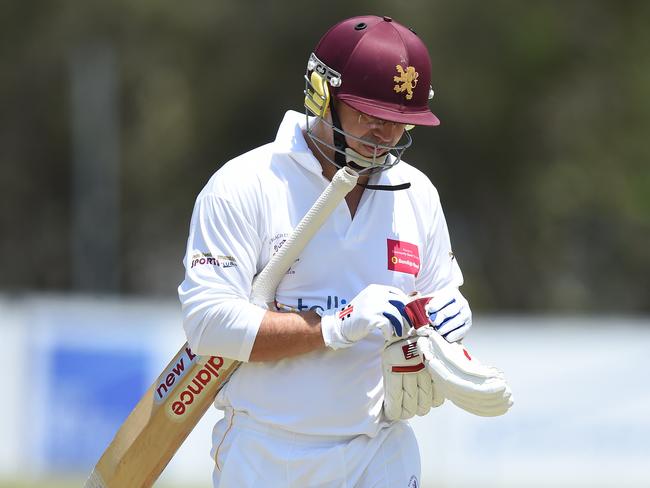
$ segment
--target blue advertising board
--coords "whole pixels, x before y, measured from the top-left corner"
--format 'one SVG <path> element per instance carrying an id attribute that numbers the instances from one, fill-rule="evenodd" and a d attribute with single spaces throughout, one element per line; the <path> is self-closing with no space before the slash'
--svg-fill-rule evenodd
<path id="1" fill-rule="evenodd" d="M 94 465 L 121 425 L 150 383 L 147 355 L 143 352 L 120 349 L 107 349 L 91 350 L 68 344 L 63 345 L 54 343 L 50 352 L 47 382 L 49 392 L 44 437 L 43 456 L 47 468 L 59 471 L 83 471 Z"/>

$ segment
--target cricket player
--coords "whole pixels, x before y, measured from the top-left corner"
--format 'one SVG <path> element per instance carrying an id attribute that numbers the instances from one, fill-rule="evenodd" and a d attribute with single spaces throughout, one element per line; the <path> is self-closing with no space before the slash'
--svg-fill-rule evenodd
<path id="1" fill-rule="evenodd" d="M 450 342 L 461 340 L 471 326 L 471 310 L 458 289 L 464 281 L 453 252 L 438 193 L 426 175 L 403 160 L 413 126 L 437 126 L 440 120 L 428 109 L 433 95 L 430 58 L 426 47 L 414 31 L 388 17 L 366 16 L 345 19 L 327 31 L 309 57 L 305 77 L 305 113 L 286 112 L 274 141 L 227 162 L 212 177 L 195 201 L 185 259 L 186 276 L 179 288 L 186 334 L 192 350 L 200 355 L 220 355 L 244 362 L 217 396 L 215 406 L 225 413 L 213 430 L 214 488 L 291 487 L 420 487 L 420 459 L 416 439 L 406 419 L 415 413 L 387 414 L 386 346 L 405 337 L 413 324 L 413 293 L 435 294 L 437 306 L 425 309 L 431 322 L 426 326 Z M 328 184 L 337 169 L 346 166 L 361 175 L 357 186 L 335 210 L 288 271 L 277 289 L 274 306 L 250 302 L 251 283 Z M 430 397 L 418 411 L 421 415 L 441 402 L 429 389 Z"/>

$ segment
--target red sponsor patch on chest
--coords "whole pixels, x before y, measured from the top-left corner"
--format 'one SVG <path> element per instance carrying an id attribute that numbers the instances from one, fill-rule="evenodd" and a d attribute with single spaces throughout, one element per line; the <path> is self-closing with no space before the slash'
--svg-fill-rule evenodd
<path id="1" fill-rule="evenodd" d="M 391 239 L 387 239 L 387 247 L 388 269 L 394 271 L 401 272 L 417 276 L 420 268 L 420 260 L 418 246 L 411 243 Z"/>

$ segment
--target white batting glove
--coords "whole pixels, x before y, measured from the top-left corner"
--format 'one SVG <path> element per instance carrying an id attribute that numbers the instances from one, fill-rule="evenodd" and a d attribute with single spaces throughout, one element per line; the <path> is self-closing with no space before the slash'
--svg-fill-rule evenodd
<path id="1" fill-rule="evenodd" d="M 502 372 L 495 368 L 483 365 L 478 359 L 472 357 L 464 346 L 458 343 L 448 343 L 437 334 L 417 338 L 417 349 L 424 359 L 424 363 L 433 380 L 434 389 L 457 406 L 476 415 L 489 417 L 502 415 L 506 413 L 513 404 L 512 392 L 506 381 Z"/>
<path id="2" fill-rule="evenodd" d="M 472 325 L 472 313 L 467 300 L 463 296 L 456 287 L 449 287 L 428 295 L 419 295 L 406 304 L 406 312 L 418 335 L 430 335 L 434 330 L 449 342 L 457 342 L 462 340 Z"/>
<path id="3" fill-rule="evenodd" d="M 387 342 L 397 337 L 405 337 L 410 329 L 410 325 L 405 310 L 405 304 L 409 299 L 402 291 L 396 288 L 382 285 L 369 285 L 356 296 L 350 303 L 340 310 L 325 311 L 321 315 L 321 328 L 325 344 L 329 347 L 335 349 L 348 347 L 367 336 L 372 330 L 379 328 Z"/>
<path id="4" fill-rule="evenodd" d="M 385 416 L 389 420 L 407 420 L 416 415 L 422 416 L 427 414 L 431 409 L 442 405 L 445 399 L 434 385 L 432 377 L 423 363 L 423 359 L 418 350 L 417 343 L 418 337 L 411 337 L 397 342 L 389 343 L 382 353 L 382 362 L 384 393 L 383 407 Z"/>

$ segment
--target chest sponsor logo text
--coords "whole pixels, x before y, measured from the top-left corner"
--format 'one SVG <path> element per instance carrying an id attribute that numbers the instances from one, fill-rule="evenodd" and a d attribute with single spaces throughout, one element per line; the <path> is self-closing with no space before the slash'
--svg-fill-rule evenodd
<path id="1" fill-rule="evenodd" d="M 387 239 L 387 256 L 388 260 L 387 265 L 389 270 L 400 272 L 417 276 L 420 268 L 420 263 L 419 250 L 417 245 L 404 241 L 395 240 L 391 239 Z"/>

